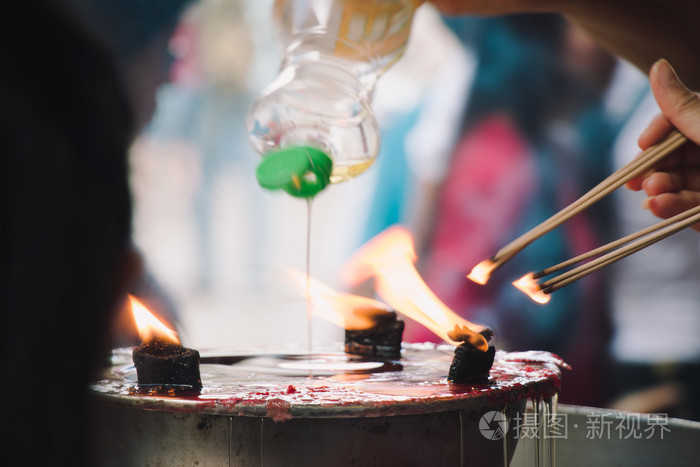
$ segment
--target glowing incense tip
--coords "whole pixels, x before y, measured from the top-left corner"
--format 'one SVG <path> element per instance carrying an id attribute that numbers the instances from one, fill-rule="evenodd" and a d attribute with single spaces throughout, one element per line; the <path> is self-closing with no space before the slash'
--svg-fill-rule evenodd
<path id="1" fill-rule="evenodd" d="M 475 266 L 471 271 L 466 277 L 476 283 L 481 285 L 485 285 L 488 281 L 491 273 L 495 266 L 494 262 L 490 260 L 484 260 Z"/>
<path id="2" fill-rule="evenodd" d="M 548 303 L 551 297 L 543 292 L 539 285 L 534 278 L 534 273 L 529 273 L 512 283 L 514 286 L 527 295 L 534 301 L 540 304 L 544 304 Z"/>

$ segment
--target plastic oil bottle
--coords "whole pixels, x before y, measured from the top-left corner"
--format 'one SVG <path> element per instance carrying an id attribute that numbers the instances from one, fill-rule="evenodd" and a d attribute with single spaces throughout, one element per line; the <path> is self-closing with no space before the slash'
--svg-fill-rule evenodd
<path id="1" fill-rule="evenodd" d="M 375 160 L 380 145 L 380 132 L 370 104 L 375 83 L 382 73 L 400 58 L 405 49 L 414 12 L 422 0 L 277 0 L 274 5 L 274 15 L 286 46 L 278 77 L 261 94 L 250 109 L 247 119 L 247 128 L 252 145 L 264 157 L 256 173 L 260 185 L 269 189 L 282 189 L 294 196 L 310 198 L 329 184 L 347 180 L 365 171 Z"/>

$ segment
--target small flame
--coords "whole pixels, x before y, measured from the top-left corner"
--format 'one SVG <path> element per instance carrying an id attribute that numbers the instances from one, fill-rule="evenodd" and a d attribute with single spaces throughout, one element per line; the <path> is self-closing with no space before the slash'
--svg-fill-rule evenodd
<path id="1" fill-rule="evenodd" d="M 388 307 L 381 302 L 362 296 L 338 292 L 316 279 L 309 277 L 308 282 L 312 313 L 317 316 L 333 323 L 340 327 L 350 330 L 360 330 L 367 329 L 377 324 L 376 316 L 389 313 Z M 301 272 L 289 269 L 288 272 L 298 291 L 306 295 L 307 276 Z"/>
<path id="2" fill-rule="evenodd" d="M 409 318 L 421 323 L 442 339 L 454 345 L 459 344 L 449 337 L 448 332 L 456 325 L 465 326 L 479 333 L 484 327 L 470 323 L 449 309 L 428 287 L 418 273 L 414 265 L 416 256 L 411 235 L 404 227 L 393 227 L 380 234 L 359 250 L 344 269 L 343 274 L 345 280 L 352 284 L 357 284 L 373 276 L 376 280 L 375 288 L 380 297 L 396 310 Z"/>
<path id="3" fill-rule="evenodd" d="M 468 342 L 472 346 L 482 351 L 486 352 L 488 349 L 488 343 L 486 339 L 482 334 L 476 333 L 466 326 L 460 326 L 456 324 L 453 330 L 449 331 L 448 335 L 453 341 L 460 342 Z"/>
<path id="4" fill-rule="evenodd" d="M 136 298 L 130 294 L 127 295 L 130 302 L 132 312 L 140 338 L 143 342 L 147 342 L 157 337 L 170 341 L 176 344 L 180 343 L 176 333 L 159 320 Z"/>
<path id="5" fill-rule="evenodd" d="M 544 304 L 548 303 L 551 297 L 543 292 L 534 277 L 534 273 L 529 273 L 512 283 L 513 285 L 527 295 L 534 301 L 540 304 Z"/>
<path id="6" fill-rule="evenodd" d="M 466 277 L 476 283 L 481 285 L 485 285 L 488 281 L 491 273 L 495 267 L 495 263 L 489 259 L 482 261 L 476 265 Z"/>

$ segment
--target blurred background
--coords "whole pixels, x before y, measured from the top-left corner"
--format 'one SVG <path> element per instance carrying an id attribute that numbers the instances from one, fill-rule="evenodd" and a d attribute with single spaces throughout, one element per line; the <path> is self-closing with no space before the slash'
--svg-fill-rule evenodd
<path id="1" fill-rule="evenodd" d="M 199 348 L 285 342 L 306 342 L 306 304 L 284 284 L 279 272 L 284 266 L 305 271 L 308 203 L 279 192 L 268 192 L 259 187 L 253 173 L 261 157 L 252 150 L 246 135 L 245 114 L 256 95 L 277 76 L 283 45 L 278 40 L 272 20 L 272 1 L 205 0 L 194 4 L 185 14 L 168 47 L 174 58 L 169 82 L 158 90 L 156 114 L 131 151 L 132 185 L 135 206 L 134 243 L 143 254 L 154 281 L 169 299 L 171 312 L 179 318 L 183 340 Z M 380 163 L 356 179 L 330 187 L 311 202 L 311 274 L 330 285 L 342 289 L 337 280 L 338 270 L 364 241 L 393 223 L 403 221 L 410 211 L 409 170 L 405 167 L 403 141 L 412 126 L 430 84 L 455 55 L 460 58 L 455 70 L 458 102 L 464 98 L 468 73 L 463 73 L 465 50 L 434 11 L 422 8 L 414 23 L 421 33 L 413 36 L 404 59 L 379 81 L 373 105 L 383 131 L 383 148 L 379 160 L 393 158 L 406 177 L 379 181 Z M 343 331 L 314 320 L 314 342 L 339 341 Z M 452 127 L 447 133 L 457 131 L 459 115 L 445 115 Z"/>
<path id="2" fill-rule="evenodd" d="M 697 235 L 686 231 L 556 293 L 549 306 L 536 305 L 509 284 L 528 271 L 539 270 L 654 222 L 654 217 L 640 208 L 642 193 L 622 192 L 532 244 L 483 288 L 464 278 L 471 267 L 577 198 L 637 153 L 636 137 L 657 111 L 643 74 L 609 55 L 557 16 L 538 15 L 491 18 L 443 18 L 427 4 L 417 11 L 405 57 L 379 80 L 372 103 L 382 130 L 382 147 L 377 162 L 363 175 L 325 190 L 311 202 L 310 274 L 342 291 L 338 271 L 363 243 L 393 224 L 407 225 L 414 234 L 421 273 L 436 294 L 463 317 L 495 329 L 498 348 L 517 350 L 542 349 L 561 354 L 576 370 L 566 375 L 562 401 L 596 406 L 618 403 L 631 410 L 660 410 L 690 397 L 683 382 L 700 357 L 700 287 Z M 253 174 L 259 158 L 246 139 L 245 114 L 256 95 L 276 77 L 282 50 L 272 20 L 272 0 L 199 0 L 187 10 L 168 46 L 173 59 L 169 82 L 158 90 L 156 113 L 131 150 L 131 179 L 134 202 L 134 242 L 145 258 L 151 290 L 158 290 L 162 311 L 174 319 L 185 344 L 199 349 L 307 342 L 306 304 L 278 275 L 283 266 L 305 271 L 308 204 L 285 194 L 262 191 Z M 314 319 L 312 337 L 316 343 L 341 341 L 343 330 Z M 662 391 L 641 400 L 617 399 L 620 395 L 659 385 Z M 408 323 L 406 341 L 436 340 L 434 336 Z M 648 333 L 666 329 L 654 338 Z"/>

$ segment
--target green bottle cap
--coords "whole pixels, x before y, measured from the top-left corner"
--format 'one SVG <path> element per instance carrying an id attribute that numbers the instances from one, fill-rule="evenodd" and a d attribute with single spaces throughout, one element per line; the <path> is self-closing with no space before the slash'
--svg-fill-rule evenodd
<path id="1" fill-rule="evenodd" d="M 307 146 L 293 146 L 282 150 L 266 154 L 256 169 L 256 177 L 261 186 L 270 190 L 282 189 L 293 196 L 303 198 L 313 197 L 330 183 L 330 177 L 333 166 L 332 159 L 322 151 L 316 148 Z"/>

